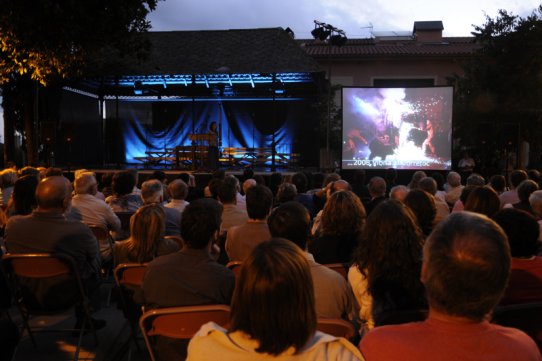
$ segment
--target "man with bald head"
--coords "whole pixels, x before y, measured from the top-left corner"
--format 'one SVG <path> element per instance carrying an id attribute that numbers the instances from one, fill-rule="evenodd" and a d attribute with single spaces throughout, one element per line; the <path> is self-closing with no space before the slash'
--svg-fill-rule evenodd
<path id="1" fill-rule="evenodd" d="M 97 289 L 100 266 L 98 243 L 89 227 L 79 221 L 66 218 L 66 211 L 71 207 L 71 185 L 67 178 L 60 176 L 52 176 L 41 181 L 36 190 L 37 207 L 31 214 L 23 216 L 13 216 L 8 220 L 5 230 L 5 244 L 9 253 L 62 253 L 67 254 L 73 258 L 78 266 L 89 296 L 94 299 L 98 294 Z M 38 284 L 34 283 L 25 285 L 33 290 L 38 302 L 47 307 L 56 307 L 71 300 L 69 291 L 73 286 L 66 288 L 66 292 L 58 292 L 66 286 L 65 280 L 47 280 Z M 77 321 L 75 327 L 80 327 L 82 322 L 82 310 L 76 306 Z M 94 320 L 94 328 L 99 329 L 105 326 L 105 320 Z M 57 292 L 48 292 L 54 288 Z"/>
<path id="2" fill-rule="evenodd" d="M 12 217 L 8 220 L 5 231 L 5 244 L 9 253 L 21 253 L 54 252 L 65 253 L 73 257 L 79 266 L 83 278 L 89 278 L 99 274 L 100 265 L 99 260 L 98 243 L 91 230 L 84 224 L 78 221 L 66 219 L 65 213 L 71 206 L 71 185 L 67 178 L 60 176 L 52 176 L 40 182 L 36 190 L 36 198 L 38 206 L 30 215 Z"/>

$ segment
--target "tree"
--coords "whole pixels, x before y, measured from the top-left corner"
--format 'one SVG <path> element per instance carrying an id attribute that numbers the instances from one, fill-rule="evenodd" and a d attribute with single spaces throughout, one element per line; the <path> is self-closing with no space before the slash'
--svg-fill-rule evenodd
<path id="1" fill-rule="evenodd" d="M 36 163 L 37 157 L 35 130 L 40 114 L 35 114 L 37 99 L 40 89 L 59 85 L 63 80 L 102 73 L 107 66 L 110 73 L 115 71 L 110 60 L 131 56 L 143 58 L 148 47 L 145 38 L 140 35 L 150 29 L 150 24 L 146 19 L 147 14 L 155 9 L 158 0 L 111 0 L 107 1 L 93 0 L 82 1 L 72 0 L 1 0 L 0 27 L 0 85 L 2 85 L 6 111 L 11 112 L 5 116 L 11 120 L 7 122 L 25 134 L 28 163 Z M 12 134 L 13 129 L 6 129 L 6 135 Z M 12 151 L 6 143 L 6 152 Z"/>
<path id="2" fill-rule="evenodd" d="M 480 46 L 477 56 L 464 66 L 464 76 L 460 77 L 456 76 L 452 81 L 456 90 L 455 124 L 454 135 L 461 140 L 463 147 L 481 143 L 485 149 L 505 149 L 511 144 L 516 146 L 520 138 L 532 142 L 539 139 L 542 134 L 542 102 L 542 5 L 525 18 L 510 14 L 504 10 L 500 10 L 496 19 L 486 17 L 485 25 L 475 26 L 474 39 Z M 487 157 L 496 158 L 503 155 L 485 152 Z"/>

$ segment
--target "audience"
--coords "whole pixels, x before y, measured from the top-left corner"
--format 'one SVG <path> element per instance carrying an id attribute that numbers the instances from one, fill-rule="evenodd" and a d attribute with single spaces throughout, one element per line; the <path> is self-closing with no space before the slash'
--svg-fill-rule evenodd
<path id="1" fill-rule="evenodd" d="M 365 185 L 366 174 L 365 170 L 356 170 L 353 176 L 352 182 L 351 183 L 352 187 L 352 191 L 357 195 L 364 204 L 369 201 L 371 197 L 368 190 L 366 183 Z"/>
<path id="2" fill-rule="evenodd" d="M 71 216 L 75 219 L 81 221 L 86 224 L 99 226 L 106 230 L 119 231 L 121 226 L 120 220 L 108 205 L 102 200 L 95 197 L 97 190 L 97 182 L 94 173 L 90 172 L 85 172 L 75 179 L 74 184 L 74 188 L 75 194 L 72 199 L 72 203 Z"/>
<path id="3" fill-rule="evenodd" d="M 297 190 L 295 185 L 291 183 L 285 182 L 280 185 L 278 189 L 275 201 L 275 206 L 277 206 L 283 203 L 294 200 L 297 194 Z"/>
<path id="4" fill-rule="evenodd" d="M 437 212 L 434 197 L 420 188 L 420 185 L 417 189 L 413 189 L 409 191 L 404 200 L 404 204 L 410 208 L 416 217 L 417 223 L 426 238 L 431 233 L 436 217 Z"/>
<path id="5" fill-rule="evenodd" d="M 21 168 L 18 173 L 18 177 L 22 177 L 28 175 L 35 177 L 39 182 L 40 178 L 40 171 L 36 168 L 31 166 L 28 166 Z"/>
<path id="6" fill-rule="evenodd" d="M 113 174 L 112 187 L 113 194 L 105 199 L 105 202 L 111 207 L 114 212 L 135 212 L 144 203 L 140 196 L 140 190 L 137 194 L 133 192 L 136 187 L 136 179 L 132 173 L 127 171 L 120 171 Z"/>
<path id="7" fill-rule="evenodd" d="M 181 213 L 184 211 L 185 207 L 190 203 L 185 200 L 188 194 L 188 185 L 184 181 L 180 179 L 176 179 L 169 183 L 167 187 L 169 193 L 171 198 L 169 203 L 166 204 L 165 207 L 175 209 Z"/>
<path id="8" fill-rule="evenodd" d="M 529 202 L 529 198 L 531 194 L 539 189 L 538 185 L 535 181 L 528 179 L 521 182 L 517 188 L 517 192 L 519 200 L 520 201 L 511 205 L 509 204 L 504 205 L 504 207 L 508 207 L 512 206 L 514 208 L 522 210 L 534 215 L 532 208 Z"/>
<path id="9" fill-rule="evenodd" d="M 270 216 L 268 221 L 270 230 L 273 237 L 285 238 L 294 243 L 303 251 L 308 261 L 313 282 L 316 302 L 316 311 L 318 317 L 327 318 L 342 318 L 348 320 L 357 320 L 356 309 L 357 304 L 354 300 L 351 288 L 343 276 L 327 267 L 316 262 L 312 254 L 307 251 L 307 245 L 310 234 L 310 217 L 307 210 L 302 205 L 297 202 L 287 202 L 276 208 Z"/>
<path id="10" fill-rule="evenodd" d="M 510 278 L 503 297 L 500 304 L 515 304 L 533 302 L 540 302 L 542 299 L 542 258 L 536 256 L 538 249 L 539 226 L 535 218 L 527 212 L 512 208 L 508 208 L 500 211 L 494 215 L 493 220 L 497 222 L 507 235 L 509 245 L 512 258 Z"/>
<path id="11" fill-rule="evenodd" d="M 269 188 L 271 191 L 274 197 L 276 197 L 278 190 L 279 186 L 283 183 L 283 175 L 279 172 L 274 172 L 270 175 L 269 180 Z"/>
<path id="12" fill-rule="evenodd" d="M 538 184 L 540 188 L 540 183 L 542 179 L 540 171 L 536 169 L 527 169 L 528 179 L 532 180 Z"/>
<path id="13" fill-rule="evenodd" d="M 225 235 L 231 227 L 243 225 L 249 220 L 247 209 L 237 206 L 237 197 L 236 199 L 237 191 L 235 185 L 225 182 L 227 183 L 222 182 L 218 189 L 218 199 L 223 206 L 223 210 L 222 215 L 220 229 L 220 235 Z"/>
<path id="14" fill-rule="evenodd" d="M 158 204 L 163 209 L 165 216 L 165 236 L 173 236 L 180 237 L 180 228 L 182 213 L 176 209 L 163 206 L 164 197 L 163 194 L 163 185 L 158 179 L 153 179 L 143 182 L 141 188 L 141 197 L 145 205 L 152 204 Z"/>
<path id="15" fill-rule="evenodd" d="M 316 331 L 317 319 L 312 278 L 305 255 L 300 248 L 288 241 L 280 239 L 274 239 L 257 246 L 243 265 L 231 306 L 231 320 L 229 329 L 224 329 L 213 323 L 205 324 L 191 341 L 188 350 L 188 361 L 203 360 L 274 360 L 298 359 L 303 360 L 362 360 L 361 355 L 347 340 L 335 337 Z"/>
<path id="16" fill-rule="evenodd" d="M 315 204 L 315 211 L 318 211 L 318 213 L 322 210 L 329 195 L 330 187 L 329 186 L 342 179 L 340 175 L 336 173 L 328 173 L 324 178 L 320 184 L 318 184 L 318 188 L 316 188 L 308 192 L 308 193 L 313 195 L 313 199 Z"/>
<path id="17" fill-rule="evenodd" d="M 34 175 L 23 175 L 16 180 L 14 185 L 11 197 L 7 204 L 6 213 L 8 217 L 19 215 L 27 215 L 32 213 L 37 204 L 35 193 L 38 185 L 38 178 Z"/>
<path id="18" fill-rule="evenodd" d="M 143 206 L 136 211 L 130 220 L 130 236 L 126 241 L 115 242 L 114 253 L 114 264 L 118 265 L 122 263 L 144 263 L 149 262 L 157 257 L 178 251 L 179 247 L 178 243 L 171 239 L 164 238 L 165 234 L 165 213 L 162 206 L 155 204 L 149 204 Z"/>
<path id="19" fill-rule="evenodd" d="M 412 176 L 411 180 L 408 185 L 409 190 L 417 189 L 418 188 L 418 184 L 421 179 L 427 177 L 426 173 L 423 171 L 416 171 Z"/>
<path id="20" fill-rule="evenodd" d="M 542 190 L 540 190 L 532 193 L 529 197 L 529 202 L 533 211 L 534 216 L 535 216 L 538 221 L 540 228 L 540 235 L 538 239 L 542 241 Z"/>
<path id="21" fill-rule="evenodd" d="M 14 185 L 17 179 L 17 172 L 12 169 L 4 169 L 0 174 L 0 187 L 1 195 L 0 199 L 1 203 L 0 205 L 4 208 L 7 207 L 10 198 L 14 188 Z"/>
<path id="22" fill-rule="evenodd" d="M 320 197 L 326 202 L 330 199 L 331 195 L 336 192 L 342 190 L 352 190 L 350 185 L 346 180 L 339 180 L 328 183 L 323 190 L 324 196 Z M 312 224 L 311 234 L 314 235 L 319 236 L 321 232 L 321 220 L 323 209 L 316 214 L 313 220 L 313 226 Z"/>
<path id="23" fill-rule="evenodd" d="M 102 174 L 101 179 L 101 191 L 105 198 L 109 197 L 109 196 L 113 195 L 112 184 L 113 177 L 115 173 L 113 172 L 107 172 Z"/>
<path id="24" fill-rule="evenodd" d="M 266 186 L 256 185 L 248 189 L 246 196 L 246 207 L 248 216 L 248 220 L 245 224 L 238 226 L 233 226 L 228 230 L 226 239 L 225 248 L 230 261 L 244 261 L 253 249 L 260 243 L 267 240 L 271 237 L 267 223 L 267 218 L 272 208 L 273 196 L 270 190 Z"/>
<path id="25" fill-rule="evenodd" d="M 403 202 L 407 195 L 409 191 L 408 187 L 407 187 L 403 185 L 396 185 L 390 189 L 389 195 L 390 199 L 397 200 L 395 201 Z"/>
<path id="26" fill-rule="evenodd" d="M 446 193 L 445 197 L 445 201 L 447 202 L 450 207 L 453 207 L 458 200 L 462 192 L 463 187 L 461 184 L 461 177 L 459 173 L 452 171 L 447 174 L 447 182 L 444 188 Z"/>
<path id="27" fill-rule="evenodd" d="M 462 188 L 461 193 L 458 200 L 455 203 L 452 208 L 451 213 L 459 212 L 464 210 L 464 205 L 466 202 L 469 195 L 472 190 L 479 187 L 480 186 L 470 185 L 469 185 Z"/>
<path id="28" fill-rule="evenodd" d="M 113 251 L 114 263 L 148 263 L 141 290 L 135 292 L 134 299 L 149 308 L 232 303 L 231 322 L 227 330 L 209 322 L 191 341 L 188 360 L 219 358 L 252 359 L 283 359 L 296 358 L 363 360 L 357 349 L 344 340 L 315 331 L 317 318 L 340 318 L 352 322 L 363 338 L 359 346 L 367 360 L 409 359 L 490 359 L 494 354 L 509 359 L 540 359 L 540 355 L 523 333 L 486 322 L 495 306 L 542 301 L 542 259 L 538 256 L 542 238 L 542 193 L 537 183 L 541 174 L 532 168 L 529 174 L 518 169 L 510 174 L 511 191 L 504 192 L 504 176 L 493 175 L 486 187 L 483 176 L 471 173 L 463 188 L 458 172 L 448 172 L 445 195 L 440 185 L 444 176 L 439 172 L 427 177 L 422 170 L 414 173 L 408 187 L 397 183 L 397 171 L 389 170 L 390 183 L 375 175 L 364 185 L 365 171 L 356 172 L 356 196 L 349 183 L 336 173 L 274 174 L 267 179 L 248 171 L 241 189 L 238 177 L 220 170 L 209 176 L 189 193 L 188 181 L 196 187 L 195 178 L 186 173 L 165 187 L 166 172 L 156 171 L 137 190 L 137 169 L 104 174 L 102 180 L 107 201 L 99 200 L 96 174 L 81 168 L 74 173 L 74 191 L 61 169 L 24 167 L 19 174 L 9 168 L 0 172 L 1 202 L 9 218 L 0 213 L 5 225 L 5 249 L 10 252 L 65 252 L 76 259 L 88 291 L 94 301 L 99 297 L 100 251 L 105 251 L 85 224 L 99 226 L 115 235 L 122 233 L 117 212 L 133 212 L 129 226 L 131 234 L 126 240 L 116 242 Z M 187 344 L 160 336 L 154 340 L 159 359 L 184 359 Z M 413 313 L 424 314 L 429 303 L 429 317 L 425 322 L 382 327 L 390 318 Z M 66 300 L 52 299 L 48 288 L 33 283 L 43 304 L 61 303 Z M 349 267 L 348 280 L 325 265 L 334 263 Z M 237 282 L 232 271 L 223 266 L 229 260 L 242 262 Z M 82 313 L 78 306 L 76 327 L 81 327 Z M 208 184 L 207 194 L 215 199 L 203 198 L 203 185 Z M 94 327 L 101 328 L 106 322 L 94 319 Z M 165 205 L 165 190 L 172 200 Z M 264 185 L 267 180 L 277 195 Z M 344 173 L 345 179 L 351 179 L 352 174 Z"/>
<path id="29" fill-rule="evenodd" d="M 526 172 L 522 170 L 514 170 L 510 173 L 509 180 L 511 189 L 502 193 L 499 197 L 500 199 L 501 207 L 508 203 L 512 204 L 520 202 L 517 192 L 517 187 L 525 180 L 529 178 Z"/>
<path id="30" fill-rule="evenodd" d="M 234 185 L 236 190 L 236 194 L 237 206 L 240 208 L 246 209 L 246 198 L 245 200 L 246 190 L 244 193 L 245 195 L 244 195 L 240 193 L 241 189 L 239 179 L 235 176 L 230 174 L 225 176 L 223 182 L 228 183 L 230 183 Z"/>
<path id="31" fill-rule="evenodd" d="M 510 265 L 510 253 L 505 234 L 495 223 L 484 216 L 468 212 L 461 212 L 451 215 L 434 230 L 425 245 L 422 272 L 422 280 L 425 286 L 429 307 L 429 317 L 426 321 L 386 327 L 376 328 L 367 334 L 360 343 L 360 348 L 366 359 L 372 361 L 387 360 L 415 360 L 419 361 L 432 360 L 448 361 L 465 360 L 540 360 L 540 354 L 534 341 L 521 331 L 492 324 L 487 321 L 493 309 L 499 301 L 507 284 Z"/>
<path id="32" fill-rule="evenodd" d="M 215 243 L 218 236 L 221 208 L 219 203 L 212 199 L 201 199 L 190 203 L 184 210 L 181 225 L 181 235 L 184 241 L 184 246 L 180 251 L 156 258 L 148 264 L 142 287 L 142 302 L 150 308 L 214 304 L 222 304 L 229 305 L 234 289 L 235 277 L 232 271 L 215 261 L 217 249 Z M 157 340 L 156 349 L 160 359 L 168 360 L 181 359 L 183 351 L 183 343 L 174 340 L 161 337 Z"/>
<path id="33" fill-rule="evenodd" d="M 71 183 L 64 177 L 54 176 L 45 179 L 38 184 L 36 191 L 37 208 L 30 215 L 12 217 L 8 220 L 5 231 L 5 245 L 9 253 L 39 253 L 44 252 L 69 254 L 75 261 L 90 295 L 94 298 L 97 294 L 98 283 L 97 279 L 100 272 L 100 263 L 98 245 L 97 241 L 90 229 L 81 222 L 67 219 L 64 214 L 71 207 Z M 65 279 L 59 281 L 43 283 L 29 282 L 26 286 L 34 290 L 38 302 L 46 307 L 58 307 L 66 302 L 72 302 L 71 293 L 67 292 L 60 297 L 58 290 L 65 283 Z M 84 319 L 82 309 L 76 307 L 76 314 L 77 318 L 75 328 L 81 327 Z M 94 328 L 98 329 L 105 326 L 105 320 L 95 320 Z M 24 176 L 20 178 L 31 177 L 37 182 L 36 176 Z M 55 288 L 57 292 L 48 292 Z"/>
<path id="34" fill-rule="evenodd" d="M 247 192 L 250 187 L 257 185 L 257 183 L 255 179 L 251 178 L 244 180 L 242 187 L 243 193 L 245 196 Z"/>
<path id="35" fill-rule="evenodd" d="M 352 257 L 354 250 L 359 242 L 366 216 L 365 209 L 358 197 L 352 191 L 339 191 L 332 194 L 324 207 L 322 214 L 320 234 L 309 244 L 309 251 L 313 254 L 316 261 L 323 264 L 340 263 L 348 263 L 352 261 Z"/>
<path id="36" fill-rule="evenodd" d="M 372 211 L 378 204 L 386 199 L 385 194 L 387 185 L 385 180 L 381 177 L 374 177 L 370 179 L 368 186 L 368 190 L 371 198 L 368 202 L 364 204 L 366 212 L 368 216 Z"/>
<path id="37" fill-rule="evenodd" d="M 495 190 L 499 196 L 505 191 L 506 185 L 506 180 L 504 176 L 502 175 L 494 175 L 490 177 L 488 185 L 489 186 Z"/>
<path id="38" fill-rule="evenodd" d="M 92 225 L 97 226 L 107 231 L 111 231 L 114 233 L 121 231 L 121 222 L 119 218 L 105 202 L 105 201 L 95 196 L 97 192 L 97 182 L 94 173 L 90 172 L 83 172 L 74 181 L 75 194 L 72 198 L 72 206 L 69 216 L 88 225 Z M 103 260 L 111 260 L 111 243 L 107 240 L 99 240 L 100 253 Z"/>
<path id="39" fill-rule="evenodd" d="M 493 189 L 489 187 L 484 187 L 476 186 L 469 194 L 465 203 L 464 210 L 474 212 L 485 215 L 488 217 L 491 217 L 500 210 L 500 203 L 499 198 L 497 194 Z"/>
<path id="40" fill-rule="evenodd" d="M 295 201 L 299 202 L 306 207 L 310 214 L 311 218 L 315 216 L 316 212 L 316 206 L 314 200 L 314 195 L 306 193 L 309 187 L 307 176 L 301 172 L 293 174 L 291 182 L 296 186 L 297 193 L 294 199 Z"/>
<path id="41" fill-rule="evenodd" d="M 436 210 L 435 218 L 433 224 L 435 225 L 439 223 L 444 219 L 450 214 L 450 210 L 448 205 L 444 199 L 444 195 L 441 197 L 437 197 L 437 183 L 433 177 L 427 177 L 421 179 L 419 183 L 419 188 L 427 192 L 432 198 L 434 202 Z"/>
<path id="42" fill-rule="evenodd" d="M 469 175 L 466 181 L 466 185 L 469 186 L 469 185 L 480 186 L 484 186 L 485 184 L 485 179 L 480 175 L 476 173 L 471 173 L 473 174 Z"/>
<path id="43" fill-rule="evenodd" d="M 373 328 L 378 323 L 380 318 L 393 311 L 418 309 L 425 306 L 423 286 L 420 282 L 422 251 L 424 237 L 416 222 L 415 216 L 409 208 L 394 200 L 387 200 L 380 203 L 368 217 L 354 257 L 354 262 L 349 271 L 348 278 L 360 307 L 360 318 L 363 322 L 362 333 Z"/>
<path id="44" fill-rule="evenodd" d="M 446 198 L 445 200 L 446 193 L 444 190 L 445 179 L 442 173 L 438 172 L 434 172 L 429 176 L 435 180 L 437 187 L 437 189 L 434 195 L 437 199 L 441 201 L 446 203 Z"/>

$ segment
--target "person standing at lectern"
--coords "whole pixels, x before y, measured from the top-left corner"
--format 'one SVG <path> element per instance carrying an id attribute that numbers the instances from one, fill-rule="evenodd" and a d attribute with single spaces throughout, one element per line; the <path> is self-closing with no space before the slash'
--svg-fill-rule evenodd
<path id="1" fill-rule="evenodd" d="M 219 134 L 217 128 L 217 124 L 214 120 L 209 126 L 208 139 L 208 167 L 212 170 L 216 170 L 218 167 L 219 154 L 218 143 Z"/>

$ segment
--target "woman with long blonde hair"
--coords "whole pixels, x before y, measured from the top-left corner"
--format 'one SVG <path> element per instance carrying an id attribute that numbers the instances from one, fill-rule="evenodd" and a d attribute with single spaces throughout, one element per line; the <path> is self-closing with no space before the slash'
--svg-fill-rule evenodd
<path id="1" fill-rule="evenodd" d="M 138 209 L 130 219 L 130 236 L 127 240 L 115 243 L 114 260 L 115 264 L 131 262 L 143 263 L 148 262 L 156 257 L 178 251 L 180 246 L 174 241 L 170 239 L 164 239 L 165 229 L 165 213 L 161 206 L 157 204 L 149 204 Z"/>

